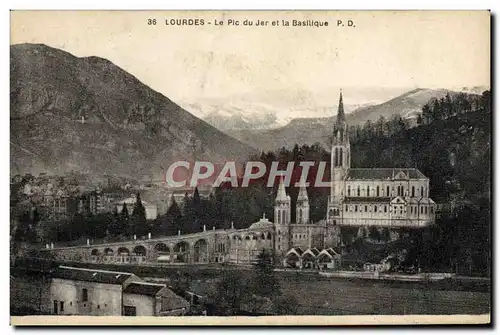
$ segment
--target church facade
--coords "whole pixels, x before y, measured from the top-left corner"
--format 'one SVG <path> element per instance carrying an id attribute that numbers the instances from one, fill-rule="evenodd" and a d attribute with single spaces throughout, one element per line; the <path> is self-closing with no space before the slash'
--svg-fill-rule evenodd
<path id="1" fill-rule="evenodd" d="M 308 197 L 306 188 L 301 186 L 296 203 L 296 223 L 290 222 L 291 214 L 291 200 L 281 179 L 275 202 L 274 225 L 276 235 L 275 252 L 282 255 L 293 248 L 315 248 L 322 249 L 340 246 L 340 232 L 343 227 L 353 227 L 366 232 L 369 227 L 386 228 L 393 232 L 403 228 L 420 228 L 433 224 L 435 220 L 435 203 L 429 196 L 429 179 L 416 168 L 351 168 L 351 152 L 348 127 L 344 111 L 342 93 L 341 91 L 336 121 L 333 128 L 331 159 L 330 193 L 326 210 L 326 220 L 318 223 L 310 223 Z"/>
<path id="2" fill-rule="evenodd" d="M 406 227 L 411 228 L 423 227 L 433 223 L 435 219 L 435 203 L 429 196 L 429 179 L 416 168 L 350 168 L 351 153 L 348 129 L 343 107 L 342 93 L 340 93 L 338 112 L 333 134 L 331 154 L 331 187 L 326 218 L 329 223 L 345 226 L 372 226 L 394 228 Z"/>

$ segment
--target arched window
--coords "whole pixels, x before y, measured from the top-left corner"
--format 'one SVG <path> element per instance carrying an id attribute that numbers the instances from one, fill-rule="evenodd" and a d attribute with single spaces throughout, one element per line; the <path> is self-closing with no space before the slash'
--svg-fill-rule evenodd
<path id="1" fill-rule="evenodd" d="M 357 189 L 357 195 L 359 198 L 360 194 L 360 187 L 358 184 Z"/>
<path id="2" fill-rule="evenodd" d="M 370 186 L 367 186 L 367 191 L 366 196 L 369 197 L 370 195 Z"/>
<path id="3" fill-rule="evenodd" d="M 335 148 L 335 162 L 334 166 L 337 167 L 338 165 L 338 157 L 339 155 L 338 148 Z"/>
<path id="4" fill-rule="evenodd" d="M 279 209 L 277 212 L 277 223 L 280 224 L 281 222 L 281 215 Z"/>
<path id="5" fill-rule="evenodd" d="M 384 212 L 387 213 L 387 205 L 385 205 L 384 208 Z"/>
<path id="6" fill-rule="evenodd" d="M 282 211 L 282 219 L 281 220 L 283 224 L 286 224 L 285 213 L 285 211 Z"/>
<path id="7" fill-rule="evenodd" d="M 374 208 L 374 212 L 377 212 L 377 206 L 375 204 Z"/>
<path id="8" fill-rule="evenodd" d="M 390 195 L 390 188 L 391 187 L 387 186 L 386 191 L 386 196 L 389 197 Z"/>
<path id="9" fill-rule="evenodd" d="M 340 148 L 340 153 L 339 162 L 339 166 L 343 166 L 343 148 Z"/>
<path id="10" fill-rule="evenodd" d="M 412 191 L 411 196 L 414 197 L 415 197 L 415 186 L 412 186 Z"/>
<path id="11" fill-rule="evenodd" d="M 367 212 L 368 210 L 367 205 L 364 206 L 364 211 Z"/>
<path id="12" fill-rule="evenodd" d="M 358 205 L 355 205 L 355 212 L 359 211 L 358 210 Z"/>
<path id="13" fill-rule="evenodd" d="M 350 185 L 348 185 L 347 190 L 347 194 L 350 198 L 351 193 L 351 189 Z"/>
<path id="14" fill-rule="evenodd" d="M 380 195 L 380 188 L 381 187 L 377 186 L 376 191 L 376 196 L 379 197 Z"/>
<path id="15" fill-rule="evenodd" d="M 303 217 L 302 209 L 299 209 L 299 222 L 302 223 L 303 219 L 303 218 L 302 215 Z"/>
<path id="16" fill-rule="evenodd" d="M 345 211 L 348 212 L 348 205 L 345 206 Z"/>
<path id="17" fill-rule="evenodd" d="M 421 187 L 420 194 L 421 197 L 424 197 L 424 194 L 423 187 Z"/>

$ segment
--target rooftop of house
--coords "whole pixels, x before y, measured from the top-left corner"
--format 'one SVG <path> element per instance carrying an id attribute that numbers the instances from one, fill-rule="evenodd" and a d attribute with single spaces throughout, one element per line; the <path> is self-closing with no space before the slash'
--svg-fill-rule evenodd
<path id="1" fill-rule="evenodd" d="M 167 289 L 161 291 L 162 301 L 161 308 L 161 312 L 176 310 L 183 308 L 189 308 L 190 304 L 187 300 L 178 295 L 168 288 L 165 288 Z"/>
<path id="2" fill-rule="evenodd" d="M 149 283 L 145 282 L 133 282 L 129 284 L 128 284 L 126 288 L 124 289 L 124 293 L 146 295 L 154 297 L 163 289 L 166 288 L 166 285 L 162 284 Z"/>
<path id="3" fill-rule="evenodd" d="M 117 285 L 121 285 L 130 278 L 135 275 L 131 273 L 112 271 L 102 270 L 85 268 L 81 268 L 65 266 L 61 266 L 55 270 L 53 274 L 53 278 L 58 278 L 79 281 L 84 281 L 108 284 Z"/>

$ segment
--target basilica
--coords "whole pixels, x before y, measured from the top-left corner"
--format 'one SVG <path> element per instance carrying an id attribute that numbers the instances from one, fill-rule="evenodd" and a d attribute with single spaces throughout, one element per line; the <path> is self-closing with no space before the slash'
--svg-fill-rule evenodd
<path id="1" fill-rule="evenodd" d="M 348 126 L 346 120 L 341 91 L 336 119 L 333 129 L 331 160 L 330 192 L 326 215 L 326 220 L 314 223 L 310 221 L 307 189 L 301 186 L 296 203 L 296 222 L 291 223 L 291 200 L 281 179 L 275 201 L 274 226 L 276 237 L 275 250 L 278 255 L 283 255 L 293 248 L 306 250 L 311 248 L 324 249 L 340 246 L 340 232 L 345 227 L 357 228 L 365 236 L 369 226 L 379 229 L 386 228 L 393 234 L 402 228 L 420 228 L 432 224 L 435 219 L 435 203 L 429 196 L 429 179 L 416 168 L 351 168 L 350 163 L 351 156 Z"/>

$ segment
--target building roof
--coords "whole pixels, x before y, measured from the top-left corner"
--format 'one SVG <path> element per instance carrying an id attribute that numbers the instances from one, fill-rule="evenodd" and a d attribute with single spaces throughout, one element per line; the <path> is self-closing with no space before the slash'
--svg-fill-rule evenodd
<path id="1" fill-rule="evenodd" d="M 267 228 L 269 228 L 273 226 L 273 223 L 271 222 L 266 218 L 261 218 L 259 221 L 252 224 L 251 225 L 249 228 L 250 229 Z"/>
<path id="2" fill-rule="evenodd" d="M 318 258 L 322 256 L 323 255 L 324 255 L 331 259 L 337 254 L 329 251 L 330 250 L 324 249 L 323 249 L 318 256 Z"/>
<path id="3" fill-rule="evenodd" d="M 414 168 L 352 168 L 348 170 L 347 179 L 356 180 L 386 180 L 409 179 L 427 179 L 427 177 L 421 173 L 418 169 Z"/>
<path id="4" fill-rule="evenodd" d="M 80 268 L 64 266 L 61 266 L 55 270 L 53 274 L 53 278 L 58 278 L 79 281 L 84 281 L 93 282 L 116 285 L 121 285 L 135 274 L 130 273 L 111 271 L 93 269 L 85 268 Z"/>
<path id="5" fill-rule="evenodd" d="M 133 282 L 129 284 L 128 284 L 126 288 L 124 289 L 124 293 L 146 295 L 154 297 L 163 289 L 166 288 L 166 285 L 162 284 L 149 283 L 145 282 Z"/>
<path id="6" fill-rule="evenodd" d="M 162 300 L 160 312 L 164 312 L 184 308 L 189 308 L 190 304 L 189 302 L 180 296 L 176 294 L 171 290 L 169 288 L 165 288 L 167 289 L 161 291 Z"/>
<path id="7" fill-rule="evenodd" d="M 293 253 L 297 254 L 300 258 L 304 252 L 300 247 L 295 247 L 291 249 L 287 252 L 286 256 L 287 256 L 292 253 Z"/>

